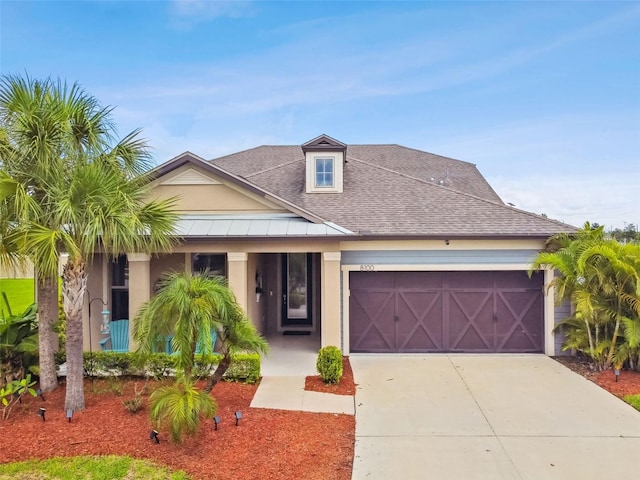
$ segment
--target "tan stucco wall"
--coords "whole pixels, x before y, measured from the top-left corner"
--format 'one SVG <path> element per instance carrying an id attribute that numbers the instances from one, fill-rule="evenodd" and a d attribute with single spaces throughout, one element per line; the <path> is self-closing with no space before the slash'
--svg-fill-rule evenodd
<path id="1" fill-rule="evenodd" d="M 150 264 L 151 287 L 155 290 L 156 283 L 162 278 L 163 274 L 174 271 L 179 272 L 184 271 L 185 263 L 185 254 L 181 253 L 175 253 L 171 254 L 164 254 L 156 257 L 152 257 Z"/>
<path id="2" fill-rule="evenodd" d="M 87 265 L 88 278 L 87 279 L 87 292 L 83 312 L 83 348 L 86 350 L 100 351 L 99 341 L 104 337 L 100 331 L 102 316 L 101 312 L 105 308 L 111 311 L 111 293 L 108 287 L 108 265 L 103 254 L 95 254 L 92 259 Z M 89 321 L 89 303 L 91 300 L 91 317 Z M 91 329 L 91 333 L 89 335 L 89 329 Z M 107 305 L 103 306 L 104 301 Z"/>
<path id="3" fill-rule="evenodd" d="M 165 199 L 172 197 L 177 197 L 177 210 L 186 213 L 246 213 L 287 212 L 284 209 L 260 197 L 212 175 L 208 172 L 189 166 L 184 166 L 157 180 L 152 186 L 150 198 Z M 196 171 L 205 179 L 202 183 L 184 184 L 171 184 L 172 180 L 190 170 Z M 209 178 L 212 182 L 205 182 Z"/>

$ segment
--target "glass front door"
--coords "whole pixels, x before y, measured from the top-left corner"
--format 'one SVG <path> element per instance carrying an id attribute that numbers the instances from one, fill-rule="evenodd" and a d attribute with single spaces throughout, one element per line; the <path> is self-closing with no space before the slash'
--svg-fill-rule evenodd
<path id="1" fill-rule="evenodd" d="M 283 255 L 282 270 L 283 274 L 282 297 L 282 326 L 286 327 L 299 326 L 312 326 L 311 291 L 311 255 L 304 253 L 291 253 Z"/>

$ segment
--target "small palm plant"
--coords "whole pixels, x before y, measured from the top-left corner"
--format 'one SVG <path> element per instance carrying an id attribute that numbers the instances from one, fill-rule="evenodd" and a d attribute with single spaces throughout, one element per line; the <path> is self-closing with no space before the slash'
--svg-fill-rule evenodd
<path id="1" fill-rule="evenodd" d="M 165 427 L 170 431 L 171 439 L 174 443 L 181 443 L 184 434 L 193 435 L 197 433 L 202 418 L 210 418 L 214 416 L 217 410 L 217 405 L 214 399 L 208 394 L 200 391 L 190 378 L 182 377 L 173 385 L 161 387 L 154 391 L 150 397 L 152 422 L 157 426 Z"/>

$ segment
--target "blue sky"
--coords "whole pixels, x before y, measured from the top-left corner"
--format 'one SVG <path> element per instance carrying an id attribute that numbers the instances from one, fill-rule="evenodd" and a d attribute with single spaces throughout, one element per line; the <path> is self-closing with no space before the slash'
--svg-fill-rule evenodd
<path id="1" fill-rule="evenodd" d="M 586 220 L 617 228 L 640 220 L 640 2 L 385 2 L 147 1 L 0 1 L 0 72 L 42 77 L 51 76 L 78 82 L 105 105 L 115 106 L 114 117 L 122 135 L 141 127 L 159 164 L 187 149 L 207 159 L 264 144 L 301 144 L 323 132 L 345 143 L 395 143 L 475 163 L 505 202 L 579 226 Z"/>

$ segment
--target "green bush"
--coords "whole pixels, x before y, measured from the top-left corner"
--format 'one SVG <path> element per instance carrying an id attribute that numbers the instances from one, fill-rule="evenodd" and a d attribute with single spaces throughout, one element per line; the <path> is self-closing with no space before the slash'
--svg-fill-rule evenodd
<path id="1" fill-rule="evenodd" d="M 343 360 L 341 350 L 334 346 L 328 346 L 319 350 L 316 366 L 317 370 L 324 382 L 334 384 L 339 383 L 343 373 Z"/>
<path id="2" fill-rule="evenodd" d="M 623 397 L 624 401 L 631 405 L 632 406 L 636 409 L 640 411 L 640 394 L 636 394 L 634 395 L 627 395 Z"/>
<path id="3" fill-rule="evenodd" d="M 261 368 L 260 355 L 256 353 L 241 353 L 232 355 L 232 361 L 230 366 L 225 375 L 224 379 L 231 381 L 241 381 L 247 383 L 254 384 L 259 380 L 261 373 Z"/>
<path id="4" fill-rule="evenodd" d="M 84 369 L 87 375 L 104 376 L 114 375 L 123 377 L 132 376 L 149 377 L 158 379 L 173 375 L 176 367 L 177 356 L 164 353 L 142 354 L 134 352 L 122 352 L 100 351 L 98 352 L 84 352 Z M 255 383 L 259 380 L 261 372 L 260 367 L 260 356 L 256 354 L 233 354 L 231 364 L 224 378 L 231 381 L 239 381 L 247 383 Z M 196 354 L 194 373 L 196 377 L 205 378 L 211 374 L 222 358 L 221 354 L 215 353 L 211 355 Z M 55 360 L 58 365 L 64 363 L 66 359 L 63 352 L 59 352 Z"/>

